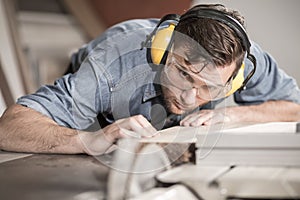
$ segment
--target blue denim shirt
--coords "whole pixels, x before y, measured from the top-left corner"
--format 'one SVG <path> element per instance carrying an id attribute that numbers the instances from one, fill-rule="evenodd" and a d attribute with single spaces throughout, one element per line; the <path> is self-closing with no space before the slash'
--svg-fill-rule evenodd
<path id="1" fill-rule="evenodd" d="M 141 49 L 141 42 L 145 40 L 147 34 L 151 32 L 157 23 L 158 19 L 146 19 L 144 20 L 130 20 L 116 25 L 110 28 L 102 35 L 83 47 L 76 53 L 72 57 L 71 62 L 73 67 L 78 71 L 73 74 L 68 74 L 56 80 L 54 85 L 44 85 L 35 93 L 19 98 L 17 103 L 30 107 L 53 119 L 60 125 L 81 130 L 88 128 L 93 124 L 98 124 L 96 116 L 100 113 L 110 124 L 118 119 L 127 117 L 138 114 L 144 115 L 158 129 L 168 126 L 165 122 L 171 123 L 181 118 L 177 116 L 167 118 L 168 114 L 164 107 L 163 101 L 159 85 L 159 79 L 160 67 L 150 66 L 147 61 L 146 54 L 146 48 Z M 261 103 L 270 100 L 285 100 L 300 103 L 300 92 L 295 80 L 279 69 L 274 59 L 256 44 L 252 42 L 251 53 L 257 58 L 257 69 L 254 75 L 247 84 L 247 89 L 240 93 L 236 92 L 234 96 L 236 103 L 244 105 Z M 249 73 L 252 68 L 251 62 L 245 59 L 245 76 Z M 203 108 L 212 108 L 221 101 L 207 103 Z"/>

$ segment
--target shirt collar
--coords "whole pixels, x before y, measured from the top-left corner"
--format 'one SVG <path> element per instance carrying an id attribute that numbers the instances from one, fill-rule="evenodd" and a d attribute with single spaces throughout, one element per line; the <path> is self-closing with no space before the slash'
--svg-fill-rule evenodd
<path id="1" fill-rule="evenodd" d="M 149 84 L 147 85 L 146 86 L 145 91 L 143 97 L 143 102 L 145 102 L 149 100 L 157 97 L 161 95 L 162 95 L 162 93 L 161 86 L 157 84 Z"/>

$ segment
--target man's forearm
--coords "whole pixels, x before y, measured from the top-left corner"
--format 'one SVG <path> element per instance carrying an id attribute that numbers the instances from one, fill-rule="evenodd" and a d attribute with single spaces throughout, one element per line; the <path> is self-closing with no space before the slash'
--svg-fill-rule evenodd
<path id="1" fill-rule="evenodd" d="M 257 105 L 232 107 L 227 110 L 229 116 L 231 116 L 231 121 L 244 122 L 263 122 L 286 121 L 300 121 L 300 105 L 298 104 L 286 101 L 270 101 Z"/>
<path id="2" fill-rule="evenodd" d="M 69 128 L 58 126 L 54 121 L 43 115 L 37 112 L 32 109 L 19 105 L 14 105 L 7 110 L 0 119 L 0 149 L 10 151 L 26 152 L 41 153 L 68 153 L 66 154 L 84 153 L 83 149 L 78 137 L 78 131 Z"/>

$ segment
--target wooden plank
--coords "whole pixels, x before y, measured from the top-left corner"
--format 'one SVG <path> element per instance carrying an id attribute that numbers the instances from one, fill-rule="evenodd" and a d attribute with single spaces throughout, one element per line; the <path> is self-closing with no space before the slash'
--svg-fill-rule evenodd
<path id="1" fill-rule="evenodd" d="M 30 156 L 33 154 L 19 153 L 5 152 L 0 150 L 0 163 L 4 163 L 5 162 L 14 160 Z"/>

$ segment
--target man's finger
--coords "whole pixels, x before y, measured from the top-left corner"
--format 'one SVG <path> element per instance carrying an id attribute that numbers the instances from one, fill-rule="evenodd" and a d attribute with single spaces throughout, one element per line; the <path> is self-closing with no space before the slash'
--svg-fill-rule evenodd
<path id="1" fill-rule="evenodd" d="M 191 115 L 186 118 L 179 123 L 183 126 L 191 126 L 195 127 L 200 126 L 204 124 L 206 124 L 204 123 L 212 118 L 212 112 L 208 112 L 202 113 L 204 112 L 199 112 L 195 114 L 193 114 Z"/>
<path id="2" fill-rule="evenodd" d="M 124 133 L 125 138 L 127 136 L 128 137 L 140 139 L 142 137 L 141 134 L 137 133 L 137 132 L 122 128 L 120 129 L 122 133 L 123 135 Z"/>
<path id="3" fill-rule="evenodd" d="M 141 115 L 137 115 L 139 116 L 135 116 L 135 118 L 139 124 L 141 128 L 140 130 L 135 130 L 141 133 L 143 135 L 141 136 L 148 137 L 152 137 L 158 133 L 157 131 L 147 119 Z"/>
<path id="4" fill-rule="evenodd" d="M 195 120 L 191 122 L 190 125 L 191 126 L 195 127 L 204 125 L 206 121 L 210 120 L 212 118 L 212 114 L 210 113 L 208 113 L 206 114 L 194 119 Z"/>

